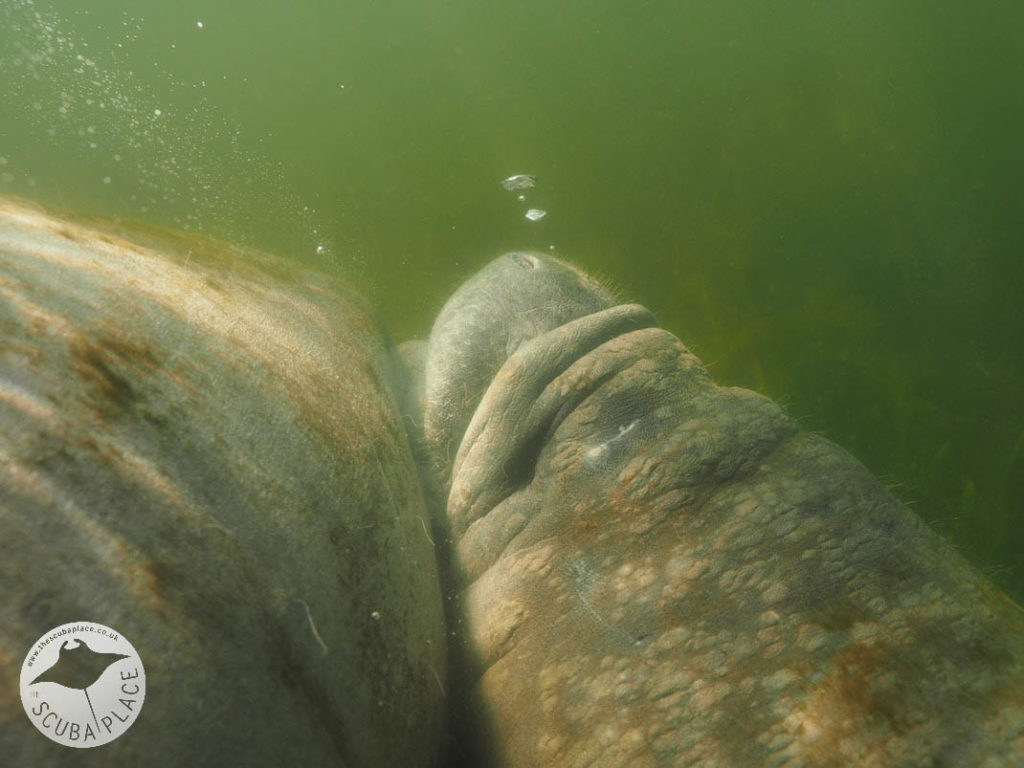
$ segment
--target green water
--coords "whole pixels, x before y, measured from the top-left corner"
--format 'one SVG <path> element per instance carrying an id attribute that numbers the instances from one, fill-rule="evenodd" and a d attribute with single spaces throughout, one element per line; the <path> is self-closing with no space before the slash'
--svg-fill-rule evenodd
<path id="1" fill-rule="evenodd" d="M 1024 598 L 1024 410 L 1022 402 L 1024 319 L 1024 5 L 1001 2 L 838 1 L 469 2 L 127 2 L 55 3 L 0 0 L 0 190 L 78 211 L 130 217 L 257 245 L 342 274 L 371 298 L 398 339 L 423 334 L 450 290 L 485 261 L 509 248 L 541 248 L 574 260 L 650 308 L 706 361 L 719 381 L 756 388 L 780 401 L 805 425 L 847 447 L 1009 593 Z M 512 173 L 537 173 L 539 182 L 522 202 L 498 183 Z M 528 206 L 549 211 L 540 222 L 523 218 Z"/>

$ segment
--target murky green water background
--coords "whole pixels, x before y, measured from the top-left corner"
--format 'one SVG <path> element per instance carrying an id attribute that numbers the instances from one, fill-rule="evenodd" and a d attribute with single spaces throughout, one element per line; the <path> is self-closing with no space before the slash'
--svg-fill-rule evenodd
<path id="1" fill-rule="evenodd" d="M 705 360 L 720 381 L 755 388 L 779 400 L 804 424 L 848 448 L 1017 599 L 1024 597 L 1024 310 L 1024 5 L 1006 2 L 669 0 L 354 2 L 41 2 L 0 0 L 0 190 L 71 209 L 182 227 L 260 246 L 342 274 L 371 298 L 398 339 L 427 333 L 431 319 L 454 286 L 494 255 L 513 248 L 550 249 L 609 280 L 623 296 L 646 304 Z M 526 172 L 540 178 L 525 202 L 499 187 L 503 176 Z M 523 218 L 528 206 L 549 211 L 540 222 Z"/>

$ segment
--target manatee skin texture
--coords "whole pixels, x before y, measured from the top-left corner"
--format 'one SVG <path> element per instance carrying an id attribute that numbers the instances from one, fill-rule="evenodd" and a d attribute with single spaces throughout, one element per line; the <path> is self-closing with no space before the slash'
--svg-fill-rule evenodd
<path id="1" fill-rule="evenodd" d="M 688 349 L 636 305 L 616 306 L 602 290 L 586 300 L 591 283 L 572 267 L 540 254 L 514 254 L 491 263 L 452 297 L 433 330 L 427 360 L 426 441 L 450 480 L 447 505 L 471 649 L 479 665 L 474 708 L 493 737 L 491 760 L 503 766 L 1000 766 L 1024 764 L 1024 618 L 1021 611 L 881 486 L 856 459 L 820 436 L 803 433 L 773 402 L 748 390 L 718 386 Z M 537 334 L 505 333 L 517 323 L 511 313 L 530 317 Z M 518 300 L 507 310 L 487 298 L 514 292 Z"/>
<path id="2" fill-rule="evenodd" d="M 339 286 L 269 257 L 181 234 L 138 231 L 125 237 L 114 224 L 71 222 L 16 201 L 0 201 L 0 694 L 0 763 L 15 766 L 432 766 L 437 758 L 444 709 L 445 649 L 439 580 L 419 480 L 396 403 L 400 393 L 392 356 L 366 307 Z M 30 723 L 19 700 L 18 677 L 26 652 L 43 632 L 70 621 L 95 621 L 117 629 L 135 645 L 147 672 L 147 697 L 137 722 L 117 740 L 96 749 L 69 749 L 46 740 Z"/>

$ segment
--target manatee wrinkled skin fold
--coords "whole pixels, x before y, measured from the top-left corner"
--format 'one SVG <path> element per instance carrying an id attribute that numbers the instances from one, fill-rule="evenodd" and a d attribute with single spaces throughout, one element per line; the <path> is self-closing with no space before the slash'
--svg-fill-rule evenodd
<path id="1" fill-rule="evenodd" d="M 821 437 L 803 432 L 772 401 L 747 390 L 716 385 L 697 358 L 638 306 L 620 306 L 581 272 L 548 256 L 518 253 L 494 261 L 457 291 L 437 319 L 426 358 L 425 440 L 448 485 L 447 508 L 471 652 L 479 666 L 474 703 L 465 708 L 491 736 L 492 762 L 507 766 L 1024 766 L 1024 620 L 1023 613 L 883 488 L 856 459 Z"/>
<path id="2" fill-rule="evenodd" d="M 15 766 L 433 766 L 437 760 L 444 713 L 445 643 L 440 585 L 419 478 L 396 402 L 405 395 L 394 357 L 367 308 L 337 284 L 266 256 L 181 234 L 138 231 L 124 236 L 112 225 L 59 219 L 27 204 L 0 200 L 0 670 L 0 764 Z M 132 642 L 145 666 L 149 694 L 132 729 L 102 748 L 81 750 L 56 745 L 34 730 L 19 702 L 18 677 L 24 655 L 44 632 L 69 621 L 94 621 L 113 627 Z"/>

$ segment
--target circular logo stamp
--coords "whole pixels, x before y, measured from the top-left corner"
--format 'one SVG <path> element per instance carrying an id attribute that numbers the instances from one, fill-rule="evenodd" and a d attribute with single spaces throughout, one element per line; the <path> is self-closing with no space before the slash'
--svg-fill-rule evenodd
<path id="1" fill-rule="evenodd" d="M 20 688 L 22 703 L 30 720 L 40 732 L 55 742 L 69 747 L 88 748 L 108 743 L 123 734 L 139 715 L 145 696 L 145 674 L 141 660 L 133 645 L 118 632 L 106 626 L 90 622 L 72 622 L 44 633 L 28 652 L 21 671 Z"/>

